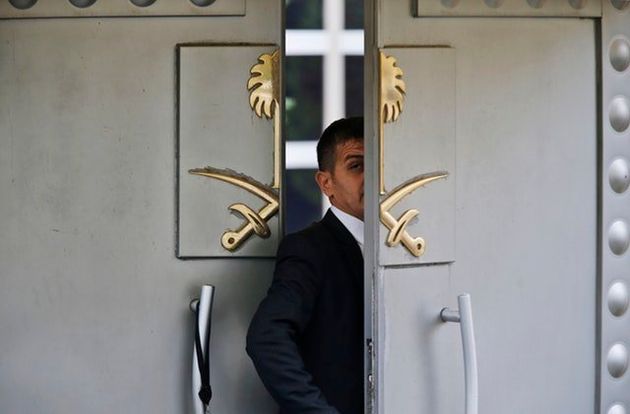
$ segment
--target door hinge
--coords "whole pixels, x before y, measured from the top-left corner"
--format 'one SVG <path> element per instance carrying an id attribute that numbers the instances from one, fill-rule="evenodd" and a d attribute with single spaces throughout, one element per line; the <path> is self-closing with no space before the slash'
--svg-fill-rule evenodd
<path id="1" fill-rule="evenodd" d="M 368 356 L 367 379 L 367 390 L 368 412 L 373 412 L 372 408 L 374 401 L 375 381 L 374 372 L 375 360 L 374 345 L 372 339 L 368 338 L 366 342 Z"/>

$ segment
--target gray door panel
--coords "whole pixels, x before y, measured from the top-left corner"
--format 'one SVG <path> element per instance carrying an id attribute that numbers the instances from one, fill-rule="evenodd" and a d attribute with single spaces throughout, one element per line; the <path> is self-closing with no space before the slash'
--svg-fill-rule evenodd
<path id="1" fill-rule="evenodd" d="M 227 228 L 237 230 L 245 220 L 228 208 L 236 203 L 242 203 L 255 211 L 262 209 L 266 204 L 265 200 L 237 186 L 204 176 L 193 175 L 189 171 L 207 167 L 232 170 L 247 177 L 247 181 L 270 187 L 273 181 L 274 150 L 273 146 L 274 122 L 265 118 L 259 118 L 251 108 L 247 86 L 251 67 L 257 63 L 259 56 L 272 53 L 279 48 L 275 46 L 246 45 L 241 46 L 219 45 L 180 46 L 178 53 L 178 257 L 236 257 L 240 256 L 273 257 L 276 251 L 280 230 L 280 222 L 276 214 L 266 222 L 271 233 L 263 238 L 253 234 L 247 238 L 233 251 L 227 250 L 222 242 Z"/>
<path id="2" fill-rule="evenodd" d="M 463 365 L 459 327 L 438 321 L 441 307 L 457 308 L 457 294 L 471 293 L 476 334 L 479 372 L 479 413 L 593 413 L 596 401 L 597 177 L 597 121 L 595 21 L 571 19 L 414 19 L 404 16 L 402 2 L 388 4 L 380 15 L 378 43 L 387 53 L 391 45 L 409 46 L 404 53 L 413 54 L 414 47 L 451 47 L 455 56 L 455 201 L 454 260 L 451 264 L 413 265 L 414 258 L 400 246 L 388 247 L 382 241 L 387 229 L 380 224 L 376 230 L 379 254 L 376 268 L 376 315 L 374 329 L 377 352 L 376 400 L 378 412 L 464 413 Z M 393 124 L 385 133 L 386 171 L 404 163 L 406 170 L 417 164 L 413 154 L 402 152 Z M 436 108 L 411 108 L 414 95 L 406 97 L 404 111 L 397 122 L 401 131 L 420 121 L 414 111 L 436 112 Z M 422 210 L 429 186 L 408 197 L 408 206 Z M 431 62 L 418 53 L 415 61 L 404 54 L 400 60 L 410 61 L 412 75 L 417 64 L 431 68 Z M 427 255 L 432 244 L 440 244 L 451 236 L 448 231 L 426 238 Z M 429 134 L 408 138 L 408 148 L 420 145 L 417 141 L 433 139 Z M 405 266 L 389 266 L 389 259 L 405 253 Z M 443 216 L 423 215 L 420 220 L 442 222 Z M 404 76 L 409 96 L 415 76 Z M 440 71 L 441 61 L 435 60 L 434 72 Z"/>
<path id="3" fill-rule="evenodd" d="M 410 254 L 406 248 L 382 249 L 380 253 L 380 264 L 387 265 L 452 262 L 455 258 L 455 227 L 456 135 L 456 49 L 445 47 L 408 47 L 404 48 L 383 48 L 382 53 L 390 59 L 395 58 L 398 66 L 403 67 L 406 92 L 403 111 L 397 121 L 384 124 L 383 137 L 385 141 L 384 162 L 385 189 L 389 194 L 395 192 L 395 187 L 418 176 L 429 175 L 444 172 L 447 176 L 428 183 L 405 197 L 389 210 L 397 220 L 405 211 L 417 209 L 419 213 L 413 222 L 405 228 L 411 238 L 421 237 L 424 242 L 424 253 L 419 257 Z M 382 231 L 381 237 L 383 246 L 391 232 Z"/>
<path id="4" fill-rule="evenodd" d="M 251 316 L 269 284 L 273 262 L 268 259 L 224 259 L 185 261 L 175 258 L 176 178 L 176 44 L 199 42 L 240 42 L 281 44 L 281 9 L 278 1 L 249 2 L 245 17 L 67 19 L 0 20 L 0 292 L 0 413 L 191 413 L 191 368 L 193 316 L 188 305 L 205 282 L 216 286 L 213 321 L 212 358 L 213 411 L 228 413 L 273 413 L 277 409 L 260 382 L 245 352 L 245 333 Z M 253 60 L 243 71 L 244 89 Z M 223 209 L 236 200 L 220 200 Z M 230 131 L 215 131 L 221 137 Z"/>
<path id="5" fill-rule="evenodd" d="M 630 175 L 629 171 L 630 149 L 629 141 L 630 133 L 630 69 L 630 2 L 614 1 L 605 3 L 601 27 L 602 85 L 602 96 L 601 109 L 602 119 L 601 182 L 601 236 L 600 240 L 601 252 L 601 321 L 600 356 L 600 408 L 602 413 L 610 414 L 627 412 L 630 408 L 630 382 L 628 378 L 628 348 L 630 341 L 628 302 L 628 289 L 630 278 L 630 229 Z"/>

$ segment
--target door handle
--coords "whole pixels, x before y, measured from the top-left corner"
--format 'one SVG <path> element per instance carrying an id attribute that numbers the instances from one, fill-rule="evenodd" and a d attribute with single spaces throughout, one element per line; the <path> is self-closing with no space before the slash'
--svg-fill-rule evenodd
<path id="1" fill-rule="evenodd" d="M 471 299 L 469 294 L 463 294 L 458 296 L 458 310 L 454 310 L 447 308 L 443 308 L 440 313 L 440 317 L 443 322 L 455 322 L 460 324 L 463 350 L 465 378 L 465 414 L 478 414 L 478 376 L 476 350 L 473 323 L 471 303 Z"/>
<path id="2" fill-rule="evenodd" d="M 193 347 L 192 368 L 192 389 L 194 413 L 199 414 L 209 413 L 209 401 L 212 396 L 211 388 L 209 384 L 210 366 L 210 355 L 209 342 L 211 331 L 212 308 L 214 297 L 214 286 L 210 285 L 202 285 L 200 299 L 194 299 L 190 304 L 190 308 L 196 316 L 195 323 L 195 343 Z"/>

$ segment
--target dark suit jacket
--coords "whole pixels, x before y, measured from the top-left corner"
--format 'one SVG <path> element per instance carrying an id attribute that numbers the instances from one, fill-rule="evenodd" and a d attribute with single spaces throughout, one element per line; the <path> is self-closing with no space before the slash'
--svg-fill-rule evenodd
<path id="1" fill-rule="evenodd" d="M 330 210 L 322 220 L 299 232 L 285 237 L 279 247 L 273 281 L 265 299 L 261 303 L 251 323 L 247 337 L 247 350 L 263 382 L 280 407 L 280 414 L 363 414 L 363 323 L 363 258 L 356 240 Z"/>

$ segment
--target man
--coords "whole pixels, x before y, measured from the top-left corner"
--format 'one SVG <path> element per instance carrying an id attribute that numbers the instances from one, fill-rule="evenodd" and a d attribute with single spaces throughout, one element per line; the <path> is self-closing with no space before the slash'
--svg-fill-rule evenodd
<path id="1" fill-rule="evenodd" d="M 363 414 L 363 255 L 363 170 L 364 166 L 363 117 L 337 120 L 323 132 L 317 147 L 319 169 L 315 178 L 321 190 L 329 199 L 332 206 L 322 220 L 297 233 L 286 236 L 279 246 L 273 281 L 265 299 L 261 303 L 251 323 L 247 338 L 247 350 L 263 382 L 280 407 L 280 414 Z"/>

